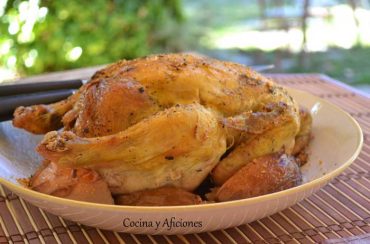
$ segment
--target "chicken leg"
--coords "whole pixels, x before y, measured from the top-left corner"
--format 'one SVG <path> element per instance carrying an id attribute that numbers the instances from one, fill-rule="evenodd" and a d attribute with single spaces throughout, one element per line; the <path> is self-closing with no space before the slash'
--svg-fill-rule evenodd
<path id="1" fill-rule="evenodd" d="M 70 132 L 49 132 L 37 148 L 38 152 L 46 159 L 59 164 L 71 167 L 83 167 L 96 169 L 107 182 L 113 194 L 120 194 L 149 189 L 157 188 L 166 185 L 176 186 L 191 191 L 198 186 L 218 162 L 221 156 L 226 150 L 226 143 L 225 134 L 221 124 L 217 120 L 213 112 L 198 104 L 179 105 L 163 111 L 142 121 L 119 133 L 109 136 L 93 138 L 81 138 Z"/>

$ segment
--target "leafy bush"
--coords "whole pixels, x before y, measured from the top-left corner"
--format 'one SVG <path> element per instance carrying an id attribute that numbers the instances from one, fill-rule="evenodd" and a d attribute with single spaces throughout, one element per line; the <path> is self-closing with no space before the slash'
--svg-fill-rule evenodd
<path id="1" fill-rule="evenodd" d="M 109 0 L 54 1 L 50 0 L 30 1 L 5 0 L 0 6 L 0 61 L 6 68 L 16 70 L 23 74 L 31 74 L 108 63 L 124 58 L 132 58 L 154 52 L 179 49 L 176 40 L 176 33 L 181 32 L 181 25 L 183 18 L 181 0 Z"/>

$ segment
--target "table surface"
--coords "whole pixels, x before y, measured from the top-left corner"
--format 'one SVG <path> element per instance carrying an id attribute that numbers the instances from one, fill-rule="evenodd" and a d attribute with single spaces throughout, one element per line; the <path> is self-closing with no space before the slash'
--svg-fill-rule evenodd
<path id="1" fill-rule="evenodd" d="M 370 241 L 370 98 L 363 94 L 324 75 L 316 74 L 269 74 L 270 78 L 283 85 L 303 90 L 328 100 L 351 114 L 360 124 L 364 133 L 364 145 L 362 151 L 356 160 L 346 171 L 317 193 L 297 204 L 276 214 L 254 222 L 233 228 L 206 233 L 183 235 L 161 236 L 135 235 L 124 233 L 117 233 L 80 225 L 45 212 L 27 203 L 5 188 L 0 186 L 0 242 L 29 243 L 141 243 L 292 243 L 316 243 L 331 239 L 347 238 L 350 242 L 355 235 Z M 23 79 L 19 82 L 26 82 L 80 78 L 89 78 L 98 67 L 88 68 L 49 74 Z M 340 243 L 333 239 L 330 243 Z"/>

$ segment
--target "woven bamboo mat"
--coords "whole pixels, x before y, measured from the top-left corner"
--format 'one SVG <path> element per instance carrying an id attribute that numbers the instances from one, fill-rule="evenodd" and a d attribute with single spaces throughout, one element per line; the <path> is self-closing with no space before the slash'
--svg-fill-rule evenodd
<path id="1" fill-rule="evenodd" d="M 159 236 L 135 235 L 106 231 L 80 225 L 58 217 L 43 211 L 31 205 L 19 198 L 4 187 L 0 188 L 0 242 L 29 243 L 129 243 L 316 243 L 331 239 L 346 238 L 350 241 L 352 236 L 364 236 L 362 240 L 370 234 L 370 99 L 334 81 L 328 77 L 316 74 L 275 74 L 269 76 L 279 83 L 287 86 L 307 91 L 330 101 L 351 114 L 360 124 L 364 133 L 364 147 L 358 158 L 346 171 L 317 193 L 303 201 L 283 211 L 255 222 L 237 227 L 213 232 L 187 235 Z M 331 243 L 342 243 L 338 240 Z"/>

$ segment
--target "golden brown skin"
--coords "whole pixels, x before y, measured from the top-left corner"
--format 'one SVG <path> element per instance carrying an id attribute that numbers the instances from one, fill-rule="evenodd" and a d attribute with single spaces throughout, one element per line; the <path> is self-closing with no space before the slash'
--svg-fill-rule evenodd
<path id="1" fill-rule="evenodd" d="M 112 193 L 121 194 L 161 187 L 165 185 L 177 186 L 189 191 L 193 190 L 202 182 L 209 172 L 218 162 L 221 156 L 226 151 L 226 139 L 224 131 L 212 111 L 197 104 L 175 106 L 143 120 L 127 129 L 114 135 L 92 138 L 82 138 L 69 131 L 61 132 L 49 132 L 37 148 L 38 152 L 45 158 L 60 165 L 72 167 L 86 167 L 96 169 L 109 184 Z"/>
<path id="2" fill-rule="evenodd" d="M 202 203 L 202 199 L 199 196 L 179 188 L 165 186 L 160 188 L 150 190 L 146 190 L 126 195 L 120 195 L 115 198 L 115 203 L 119 205 L 146 206 L 167 206 L 190 205 L 194 205 Z"/>
<path id="3" fill-rule="evenodd" d="M 70 199 L 77 200 L 99 203 L 109 204 L 113 204 L 113 199 L 107 185 L 97 173 L 92 170 L 80 168 L 78 169 L 74 169 L 66 167 L 62 167 L 54 163 L 49 163 L 35 173 L 30 179 L 29 186 L 33 190 L 47 194 Z"/>
<path id="4" fill-rule="evenodd" d="M 117 77 L 119 78 L 108 78 L 100 81 L 89 87 L 83 95 L 81 99 L 81 106 L 82 108 L 76 118 L 75 124 L 73 129 L 76 134 L 82 137 L 96 137 L 114 134 L 124 130 L 145 118 L 152 115 L 160 110 L 156 103 L 143 91 L 143 85 L 132 79 L 125 79 Z"/>
<path id="5" fill-rule="evenodd" d="M 293 157 L 288 157 L 284 154 L 276 153 L 257 158 L 249 162 L 231 177 L 217 190 L 216 197 L 216 201 L 220 201 L 220 202 L 254 197 L 283 190 L 293 187 L 301 183 L 301 174 L 298 166 Z"/>
<path id="6" fill-rule="evenodd" d="M 38 148 L 41 155 L 54 162 L 72 167 L 87 167 L 96 169 L 107 182 L 112 192 L 116 194 L 128 193 L 170 185 L 180 187 L 190 191 L 197 187 L 213 168 L 212 176 L 217 185 L 221 185 L 251 160 L 269 154 L 282 151 L 287 154 L 293 154 L 296 136 L 300 130 L 300 119 L 298 105 L 289 95 L 285 89 L 246 67 L 238 64 L 186 54 L 167 54 L 150 56 L 129 61 L 120 61 L 99 71 L 93 76 L 88 84 L 84 85 L 70 103 L 69 111 L 57 109 L 59 115 L 64 115 L 62 121 L 65 131 L 61 133 L 53 132 L 48 133 Z M 30 112 L 32 126 L 24 123 L 13 123 L 17 126 L 35 132 L 44 132 L 55 127 L 49 120 L 41 121 L 45 117 Z M 21 114 L 16 114 L 14 121 L 21 119 Z M 52 113 L 48 106 L 45 114 Z M 224 159 L 218 162 L 222 154 Z"/>

